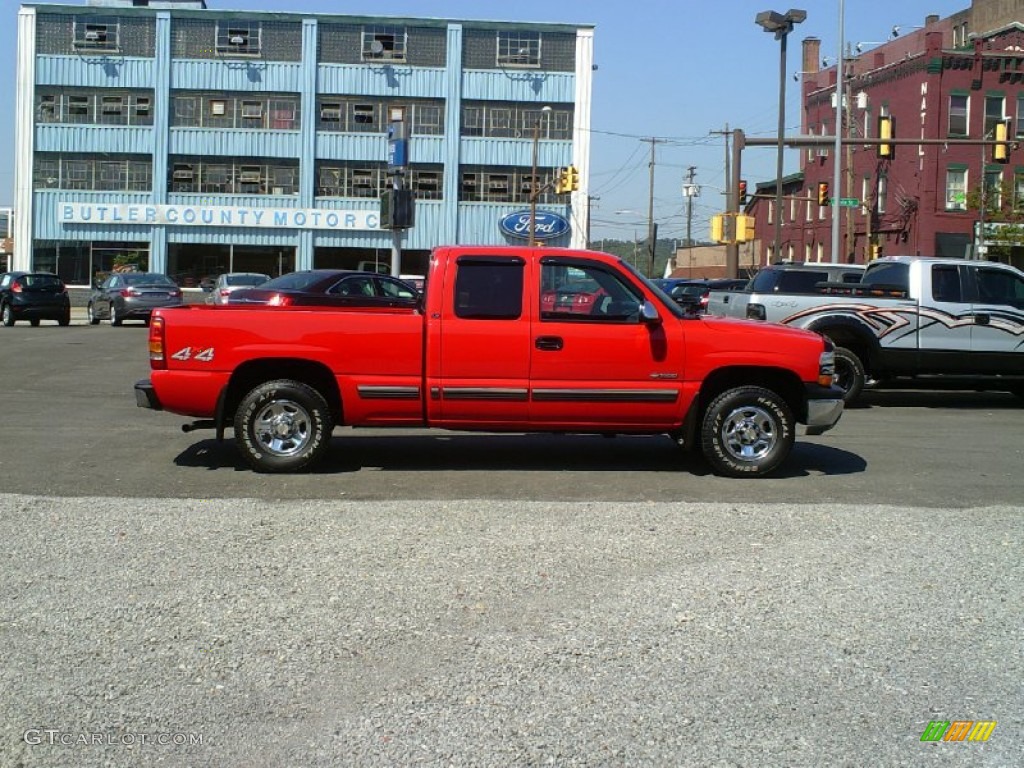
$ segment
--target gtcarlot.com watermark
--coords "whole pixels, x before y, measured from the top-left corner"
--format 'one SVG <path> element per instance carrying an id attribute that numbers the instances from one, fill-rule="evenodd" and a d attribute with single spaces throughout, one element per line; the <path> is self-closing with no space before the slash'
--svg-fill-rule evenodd
<path id="1" fill-rule="evenodd" d="M 23 735 L 24 743 L 33 746 L 124 746 L 128 747 L 141 746 L 200 746 L 204 743 L 202 734 L 189 732 L 126 732 L 122 733 L 75 731 L 66 731 L 58 729 L 40 728 L 26 730 Z"/>

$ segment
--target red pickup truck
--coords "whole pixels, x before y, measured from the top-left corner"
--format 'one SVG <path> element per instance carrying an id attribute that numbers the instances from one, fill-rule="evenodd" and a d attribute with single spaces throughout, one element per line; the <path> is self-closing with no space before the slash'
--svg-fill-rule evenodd
<path id="1" fill-rule="evenodd" d="M 334 426 L 422 427 L 501 432 L 562 432 L 612 434 L 668 434 L 684 447 L 701 449 L 717 474 L 739 477 L 762 476 L 777 469 L 791 451 L 798 422 L 812 435 L 833 428 L 843 412 L 842 392 L 833 386 L 834 354 L 831 343 L 817 334 L 793 328 L 703 316 L 679 306 L 622 259 L 604 253 L 556 248 L 447 246 L 433 250 L 423 295 L 405 305 L 334 307 L 221 307 L 197 305 L 154 311 L 149 333 L 151 377 L 134 385 L 138 405 L 197 418 L 182 429 L 215 428 L 220 440 L 230 424 L 245 460 L 259 472 L 290 472 L 310 466 L 325 454 Z"/>

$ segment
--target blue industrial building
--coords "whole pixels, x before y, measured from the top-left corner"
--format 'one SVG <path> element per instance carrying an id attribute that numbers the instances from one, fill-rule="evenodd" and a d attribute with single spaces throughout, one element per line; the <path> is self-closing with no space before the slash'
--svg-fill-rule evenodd
<path id="1" fill-rule="evenodd" d="M 314 267 L 354 268 L 371 262 L 393 272 L 423 273 L 430 248 L 445 243 L 500 244 L 527 237 L 526 228 L 509 227 L 538 189 L 538 211 L 568 221 L 568 228 L 546 227 L 552 245 L 585 245 L 593 56 L 593 25 L 579 25 L 215 10 L 201 0 L 93 0 L 87 5 L 25 3 L 18 14 L 14 252 L 13 268 L 55 270 L 69 285 L 85 285 L 110 270 L 139 268 L 168 273 L 186 288 L 222 271 L 258 271 L 273 274 Z M 415 226 L 397 233 L 380 228 L 380 194 L 394 185 L 395 136 L 408 135 L 401 182 L 415 197 Z M 580 189 L 557 196 L 550 184 L 560 167 L 573 164 L 580 174 Z"/>

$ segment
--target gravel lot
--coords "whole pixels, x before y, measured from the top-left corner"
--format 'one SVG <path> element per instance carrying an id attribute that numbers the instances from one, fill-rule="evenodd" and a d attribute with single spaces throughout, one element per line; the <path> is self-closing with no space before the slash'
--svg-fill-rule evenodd
<path id="1" fill-rule="evenodd" d="M 58 498 L 0 495 L 1 767 L 234 766 L 278 768 L 296 766 L 1018 766 L 1024 764 L 1024 539 L 1021 507 L 959 509 L 751 504 L 479 502 L 335 502 Z M 921 743 L 920 735 L 930 720 L 997 720 L 988 743 Z"/>

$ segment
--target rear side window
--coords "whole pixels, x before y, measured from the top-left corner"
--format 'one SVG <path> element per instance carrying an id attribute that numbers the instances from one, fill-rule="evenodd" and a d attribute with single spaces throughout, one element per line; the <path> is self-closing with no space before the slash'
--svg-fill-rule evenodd
<path id="1" fill-rule="evenodd" d="M 782 272 L 775 290 L 776 292 L 789 293 L 810 294 L 817 293 L 816 284 L 828 280 L 828 273 L 824 271 L 811 271 L 795 270 Z"/>
<path id="2" fill-rule="evenodd" d="M 1008 305 L 1024 309 L 1024 279 L 1014 273 L 1002 269 L 980 268 L 977 273 L 979 300 L 983 303 Z"/>
<path id="3" fill-rule="evenodd" d="M 932 269 L 932 299 L 939 302 L 959 302 L 963 301 L 959 271 L 956 266 L 948 265 L 934 265 Z"/>
<path id="4" fill-rule="evenodd" d="M 517 259 L 482 259 L 478 261 L 458 259 L 455 289 L 455 313 L 457 317 L 468 319 L 494 319 L 507 320 L 518 319 L 522 313 L 522 301 L 524 278 L 524 263 Z"/>
<path id="5" fill-rule="evenodd" d="M 861 281 L 862 284 L 872 286 L 881 285 L 897 287 L 909 292 L 909 265 L 904 263 L 891 263 L 887 264 L 870 265 Z"/>

